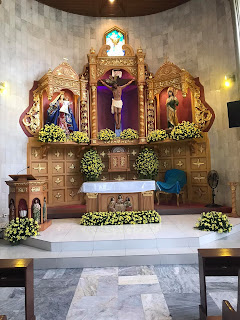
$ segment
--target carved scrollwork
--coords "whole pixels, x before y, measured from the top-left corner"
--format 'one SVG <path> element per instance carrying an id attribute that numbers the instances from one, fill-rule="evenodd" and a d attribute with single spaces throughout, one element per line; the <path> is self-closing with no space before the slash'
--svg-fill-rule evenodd
<path id="1" fill-rule="evenodd" d="M 111 49 L 111 47 L 110 46 L 105 44 L 105 45 L 102 46 L 98 54 L 99 57 L 107 57 L 108 55 L 107 56 L 107 51 Z"/>
<path id="2" fill-rule="evenodd" d="M 50 68 L 47 73 L 39 80 L 39 84 L 37 89 L 33 93 L 41 95 L 43 91 L 46 91 L 48 98 L 49 101 L 51 101 L 53 96 L 54 92 L 58 92 L 64 89 L 68 89 L 72 91 L 75 95 L 80 95 L 80 92 L 79 79 L 78 75 L 68 63 L 64 62 L 57 67 L 52 71 Z"/>
<path id="3" fill-rule="evenodd" d="M 24 117 L 22 121 L 25 127 L 30 134 L 35 135 L 39 132 L 40 128 L 40 99 L 39 95 L 35 95 L 34 98 L 34 102 L 31 108 Z"/>
<path id="4" fill-rule="evenodd" d="M 125 56 L 134 56 L 134 51 L 132 47 L 128 44 L 126 44 L 122 46 L 122 48 L 125 52 Z"/>
<path id="5" fill-rule="evenodd" d="M 200 91 L 198 88 L 195 93 L 196 104 L 195 107 L 195 120 L 197 124 L 201 130 L 205 130 L 208 126 L 212 118 L 212 114 L 210 110 L 204 105 L 200 99 Z"/>
<path id="6" fill-rule="evenodd" d="M 64 62 L 61 64 L 53 70 L 52 74 L 57 76 L 59 77 L 63 77 L 65 79 L 69 79 L 77 81 L 79 80 L 78 75 L 68 63 Z"/>
<path id="7" fill-rule="evenodd" d="M 193 120 L 199 127 L 203 131 L 209 128 L 213 115 L 212 111 L 201 99 L 201 95 L 199 86 L 196 83 L 194 78 L 185 70 L 180 68 L 169 61 L 165 61 L 163 65 L 159 68 L 155 76 L 156 77 L 150 77 L 147 79 L 148 91 L 148 118 L 147 122 L 149 123 L 148 127 L 148 131 L 153 129 L 153 125 L 150 120 L 150 115 L 152 112 L 152 106 L 151 102 L 157 94 L 160 94 L 163 89 L 170 87 L 181 90 L 183 97 L 186 97 L 190 88 L 193 97 L 192 106 L 193 116 Z"/>

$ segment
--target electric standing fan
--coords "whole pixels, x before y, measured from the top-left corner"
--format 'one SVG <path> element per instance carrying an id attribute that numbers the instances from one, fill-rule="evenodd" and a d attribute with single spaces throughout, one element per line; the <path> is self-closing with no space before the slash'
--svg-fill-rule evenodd
<path id="1" fill-rule="evenodd" d="M 213 170 L 212 170 L 208 172 L 208 174 L 207 179 L 208 183 L 212 190 L 212 202 L 211 204 L 207 204 L 206 207 L 221 207 L 221 205 L 217 204 L 215 204 L 215 198 L 216 194 L 215 193 L 215 189 L 217 188 L 219 181 L 219 175 L 217 171 Z"/>

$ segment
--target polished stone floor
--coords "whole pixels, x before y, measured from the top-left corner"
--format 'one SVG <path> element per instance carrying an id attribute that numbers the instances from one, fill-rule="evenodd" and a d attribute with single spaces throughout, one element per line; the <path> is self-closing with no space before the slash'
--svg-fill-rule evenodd
<path id="1" fill-rule="evenodd" d="M 194 265 L 172 265 L 164 266 L 142 266 L 102 268 L 36 270 L 34 274 L 35 280 L 35 313 L 37 320 L 156 320 L 198 320 L 199 290 L 198 267 Z M 237 296 L 237 277 L 209 277 L 207 282 L 208 294 L 209 315 L 220 315 L 222 299 L 228 299 L 236 308 Z M 0 312 L 8 316 L 8 320 L 24 320 L 24 290 L 20 288 L 0 288 Z"/>

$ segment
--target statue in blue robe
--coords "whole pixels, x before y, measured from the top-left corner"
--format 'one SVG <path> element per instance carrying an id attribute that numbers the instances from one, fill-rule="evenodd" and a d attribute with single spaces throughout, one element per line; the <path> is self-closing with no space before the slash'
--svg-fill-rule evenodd
<path id="1" fill-rule="evenodd" d="M 75 120 L 73 113 L 70 107 L 70 103 L 67 98 L 64 97 L 64 92 L 60 92 L 60 95 L 58 96 L 51 102 L 49 107 L 47 111 L 47 120 L 46 124 L 52 124 L 52 123 L 59 126 L 60 127 L 65 131 L 66 135 L 69 135 L 69 133 L 74 131 L 78 131 L 78 127 Z"/>

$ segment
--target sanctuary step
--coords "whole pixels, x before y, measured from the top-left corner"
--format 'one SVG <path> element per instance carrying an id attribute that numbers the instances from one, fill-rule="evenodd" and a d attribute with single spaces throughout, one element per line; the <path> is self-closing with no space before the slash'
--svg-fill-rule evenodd
<path id="1" fill-rule="evenodd" d="M 198 215 L 188 215 L 172 216 L 162 216 L 162 224 L 134 225 L 90 227 L 80 226 L 79 219 L 56 219 L 48 229 L 44 231 L 37 237 L 28 239 L 18 246 L 11 246 L 5 240 L 0 240 L 0 244 L 1 258 L 34 258 L 34 268 L 71 268 L 94 267 L 121 266 L 159 264 L 194 264 L 198 262 L 197 248 L 238 247 L 240 239 L 240 219 L 229 218 L 234 227 L 230 234 L 220 234 L 200 231 L 193 228 L 198 218 Z"/>
<path id="2" fill-rule="evenodd" d="M 206 207 L 202 204 L 182 204 L 178 207 L 175 203 L 171 203 L 167 204 L 163 202 L 163 203 L 159 205 L 155 204 L 155 210 L 159 212 L 161 216 L 162 215 L 183 215 L 200 214 L 205 211 L 209 211 L 211 209 Z M 48 210 L 48 215 L 49 219 L 53 219 L 74 218 L 80 218 L 86 211 L 86 205 L 73 205 L 69 206 L 49 207 Z M 214 211 L 220 211 L 224 213 L 229 213 L 232 211 L 232 207 L 224 206 L 219 208 L 210 208 Z"/>

